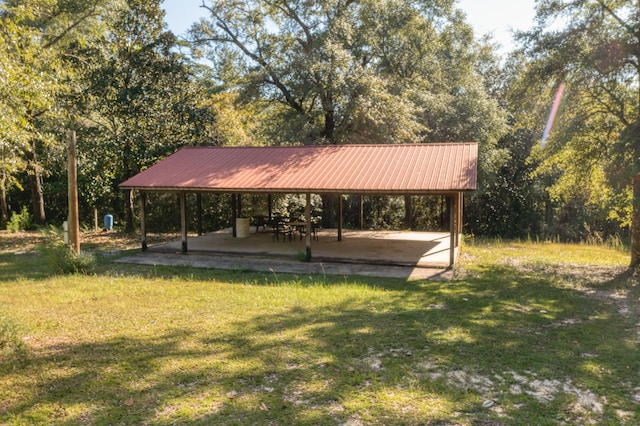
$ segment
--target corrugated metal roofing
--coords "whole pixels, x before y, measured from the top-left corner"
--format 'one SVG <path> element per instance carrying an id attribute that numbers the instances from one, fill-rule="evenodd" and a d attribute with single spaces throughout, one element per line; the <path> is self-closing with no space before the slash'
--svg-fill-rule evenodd
<path id="1" fill-rule="evenodd" d="M 124 189 L 137 189 L 145 191 L 209 191 L 233 193 L 261 192 L 284 193 L 358 193 L 419 194 L 470 191 L 476 189 L 477 167 L 477 143 L 432 143 L 428 144 L 376 145 L 330 145 L 275 147 L 190 147 L 184 148 L 119 185 Z"/>

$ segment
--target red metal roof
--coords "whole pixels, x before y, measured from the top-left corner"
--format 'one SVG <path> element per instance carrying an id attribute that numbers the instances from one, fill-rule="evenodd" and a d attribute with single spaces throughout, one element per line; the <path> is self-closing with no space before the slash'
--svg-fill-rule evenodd
<path id="1" fill-rule="evenodd" d="M 427 144 L 375 145 L 332 145 L 269 147 L 192 147 L 184 148 L 119 185 L 124 189 L 137 189 L 145 191 L 209 191 L 233 193 L 261 192 L 284 193 L 370 193 L 403 194 L 439 193 L 469 191 L 476 189 L 477 165 L 477 143 L 431 143 Z"/>

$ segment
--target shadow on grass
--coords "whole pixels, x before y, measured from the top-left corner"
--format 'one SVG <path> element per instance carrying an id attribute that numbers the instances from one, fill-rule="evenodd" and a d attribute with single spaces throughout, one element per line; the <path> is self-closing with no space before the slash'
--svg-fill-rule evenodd
<path id="1" fill-rule="evenodd" d="M 301 303 L 256 315 L 250 313 L 231 321 L 230 327 L 217 329 L 215 319 L 148 338 L 124 336 L 87 342 L 50 344 L 34 351 L 30 364 L 21 369 L 8 364 L 0 365 L 3 382 L 22 390 L 8 393 L 0 407 L 0 421 L 7 423 L 88 424 L 447 424 L 530 424 L 639 422 L 640 368 L 633 318 L 621 314 L 617 305 L 584 296 L 584 292 L 555 284 L 554 278 L 503 267 L 489 267 L 475 277 L 447 283 L 415 283 L 398 285 L 392 279 L 370 287 L 381 290 L 367 295 L 348 297 L 330 304 Z M 256 274 L 246 279 L 262 283 L 266 274 Z"/>
<path id="2" fill-rule="evenodd" d="M 14 281 L 20 279 L 27 279 L 38 280 L 46 278 L 50 275 L 50 270 L 40 253 L 32 252 L 28 253 L 0 253 L 0 282 Z"/>

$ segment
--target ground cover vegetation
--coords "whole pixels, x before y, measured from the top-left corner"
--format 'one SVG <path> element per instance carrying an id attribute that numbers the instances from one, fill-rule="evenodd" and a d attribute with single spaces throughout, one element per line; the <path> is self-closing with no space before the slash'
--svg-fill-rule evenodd
<path id="1" fill-rule="evenodd" d="M 47 239 L 40 233 L 1 233 L 0 245 L 0 423 L 11 425 L 34 424 L 347 424 L 442 424 L 475 425 L 635 424 L 640 422 L 640 360 L 638 356 L 640 299 L 639 278 L 627 270 L 628 256 L 622 249 L 582 244 L 482 241 L 476 239 L 466 244 L 453 281 L 410 281 L 361 277 L 297 276 L 236 271 L 125 265 L 112 262 L 138 243 L 122 233 L 84 235 L 88 248 L 100 259 L 92 275 L 53 275 L 37 248 Z"/>
<path id="2" fill-rule="evenodd" d="M 205 18 L 193 26 L 187 41 L 166 30 L 160 1 L 133 0 L 105 1 L 8 0 L 0 4 L 0 225 L 4 229 L 14 214 L 22 215 L 27 206 L 29 225 L 60 224 L 66 217 L 66 130 L 75 129 L 78 136 L 80 213 L 83 223 L 92 227 L 95 214 L 114 214 L 116 226 L 131 231 L 136 223 L 136 194 L 120 191 L 117 184 L 185 145 L 242 145 L 344 143 L 423 143 L 449 141 L 479 141 L 479 190 L 466 198 L 465 229 L 468 234 L 509 238 L 559 238 L 564 241 L 608 240 L 632 245 L 631 263 L 637 263 L 639 249 L 634 191 L 638 167 L 639 61 L 638 8 L 631 2 L 612 0 L 567 1 L 547 0 L 537 2 L 537 26 L 519 35 L 520 47 L 501 58 L 491 39 L 474 33 L 453 0 L 343 0 L 321 1 L 280 0 L 202 1 Z M 366 197 L 364 208 L 364 227 L 432 229 L 447 223 L 442 199 Z M 151 199 L 149 225 L 165 230 L 178 227 L 178 203 L 167 195 Z M 204 199 L 205 230 L 227 227 L 231 214 L 228 196 L 211 196 Z M 544 149 L 539 144 L 557 88 L 562 84 L 565 89 L 555 124 Z M 325 226 L 335 225 L 336 200 L 325 196 L 317 204 Z M 345 223 L 359 226 L 358 196 L 346 196 Z M 265 214 L 264 201 L 244 204 L 255 213 Z M 288 197 L 279 201 L 285 207 L 293 201 Z M 196 223 L 193 207 L 190 222 Z"/>

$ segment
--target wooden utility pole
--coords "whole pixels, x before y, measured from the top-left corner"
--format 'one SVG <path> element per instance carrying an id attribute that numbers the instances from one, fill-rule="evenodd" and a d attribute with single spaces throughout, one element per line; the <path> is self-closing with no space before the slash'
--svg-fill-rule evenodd
<path id="1" fill-rule="evenodd" d="M 68 216 L 70 249 L 77 254 L 80 255 L 80 232 L 79 221 L 78 198 L 77 173 L 76 146 L 76 133 L 72 130 L 67 131 L 68 149 L 68 205 L 69 211 Z"/>

